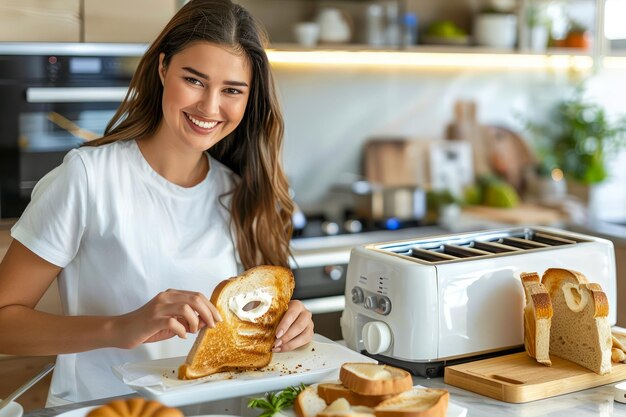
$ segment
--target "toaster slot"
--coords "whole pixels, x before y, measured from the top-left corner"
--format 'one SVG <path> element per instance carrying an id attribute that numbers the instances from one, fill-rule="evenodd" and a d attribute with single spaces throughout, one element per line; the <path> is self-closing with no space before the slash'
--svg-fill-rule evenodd
<path id="1" fill-rule="evenodd" d="M 489 252 L 467 246 L 467 247 L 450 244 L 444 244 L 443 247 L 443 252 L 447 254 L 461 258 L 473 257 L 487 255 L 492 254 Z"/>
<path id="2" fill-rule="evenodd" d="M 507 238 L 503 238 L 501 243 L 505 244 L 505 245 L 517 247 L 521 249 L 532 249 L 548 247 L 550 246 L 548 244 L 521 238 L 515 237 L 509 237 Z"/>
<path id="3" fill-rule="evenodd" d="M 546 244 L 550 246 L 556 246 L 569 244 L 573 244 L 578 243 L 574 240 L 573 240 L 553 235 L 549 235 L 544 233 L 534 233 L 530 240 Z"/>
<path id="4" fill-rule="evenodd" d="M 428 250 L 416 247 L 411 249 L 411 256 L 423 260 L 431 262 L 437 262 L 458 259 L 458 257 L 454 256 L 434 250 Z"/>
<path id="5" fill-rule="evenodd" d="M 575 245 L 591 241 L 579 236 L 571 236 L 565 233 L 560 234 L 547 229 L 535 229 L 531 227 L 520 227 L 506 230 L 495 230 L 446 236 L 435 236 L 418 239 L 392 242 L 372 246 L 372 248 L 384 252 L 390 252 L 399 256 L 430 263 L 435 263 L 478 259 L 486 257 L 519 254 L 529 252 L 546 251 L 553 247 Z"/>
<path id="6" fill-rule="evenodd" d="M 474 241 L 473 246 L 474 248 L 492 253 L 502 253 L 519 251 L 523 250 L 520 248 L 503 244 L 496 242 Z"/>

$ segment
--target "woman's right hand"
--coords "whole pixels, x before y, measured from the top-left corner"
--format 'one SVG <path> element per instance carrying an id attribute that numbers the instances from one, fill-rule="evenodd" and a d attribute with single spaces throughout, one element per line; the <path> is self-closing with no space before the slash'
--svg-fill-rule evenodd
<path id="1" fill-rule="evenodd" d="M 213 328 L 216 323 L 222 320 L 215 306 L 202 293 L 170 289 L 160 293 L 142 307 L 130 313 L 118 317 L 115 324 L 116 329 L 115 333 L 117 341 L 115 345 L 124 348 L 133 348 L 145 343 L 161 341 L 176 336 L 186 339 L 188 333 L 195 333 L 206 326 Z"/>

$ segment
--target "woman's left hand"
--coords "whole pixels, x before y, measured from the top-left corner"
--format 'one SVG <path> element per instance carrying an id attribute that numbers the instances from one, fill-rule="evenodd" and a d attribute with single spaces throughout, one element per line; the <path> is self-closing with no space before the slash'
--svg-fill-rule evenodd
<path id="1" fill-rule="evenodd" d="M 293 300 L 289 303 L 287 312 L 284 315 L 277 328 L 276 335 L 276 340 L 272 352 L 283 352 L 290 351 L 306 344 L 312 341 L 314 325 L 312 319 L 312 313 L 306 309 L 302 302 L 298 300 Z"/>

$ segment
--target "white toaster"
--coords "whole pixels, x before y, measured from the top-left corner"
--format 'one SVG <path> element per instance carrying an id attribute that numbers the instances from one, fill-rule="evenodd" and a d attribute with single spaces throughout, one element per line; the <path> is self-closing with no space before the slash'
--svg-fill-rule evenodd
<path id="1" fill-rule="evenodd" d="M 520 350 L 523 346 L 523 320 L 524 292 L 519 278 L 520 272 L 537 272 L 541 276 L 546 269 L 556 267 L 576 270 L 586 275 L 588 279 L 601 285 L 609 300 L 609 320 L 612 326 L 616 323 L 616 272 L 613 243 L 607 240 L 546 227 L 518 227 L 507 229 L 439 236 L 366 245 L 352 248 L 348 268 L 345 294 L 346 306 L 341 318 L 342 335 L 348 347 L 384 362 L 408 369 L 415 374 L 430 377 L 441 375 L 445 365 L 509 350 Z"/>

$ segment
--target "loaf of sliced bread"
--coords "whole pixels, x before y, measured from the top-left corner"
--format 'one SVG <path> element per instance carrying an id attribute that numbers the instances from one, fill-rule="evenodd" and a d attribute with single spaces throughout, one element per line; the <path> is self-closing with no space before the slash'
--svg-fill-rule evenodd
<path id="1" fill-rule="evenodd" d="M 594 283 L 590 284 L 584 275 L 575 271 L 557 268 L 550 268 L 543 274 L 542 281 L 550 296 L 554 313 L 551 320 L 550 339 L 550 353 L 571 361 L 589 369 L 599 374 L 605 374 L 611 371 L 612 336 L 608 316 L 609 309 L 608 300 L 600 285 Z"/>
<path id="2" fill-rule="evenodd" d="M 380 403 L 374 410 L 376 417 L 443 417 L 446 415 L 449 401 L 449 391 L 442 389 L 435 389 L 419 387 L 415 387 L 410 390 L 404 392 Z"/>
<path id="3" fill-rule="evenodd" d="M 316 417 L 321 411 L 327 407 L 327 403 L 318 394 L 316 385 L 310 385 L 299 393 L 294 402 L 294 411 L 298 417 Z"/>
<path id="4" fill-rule="evenodd" d="M 330 404 L 317 414 L 317 417 L 375 417 L 372 408 L 361 406 L 353 406 L 344 398 L 339 398 Z"/>
<path id="5" fill-rule="evenodd" d="M 526 301 L 524 309 L 524 343 L 525 349 L 529 356 L 534 358 L 540 363 L 549 366 L 552 364 L 549 356 L 551 320 L 553 315 L 553 310 L 550 296 L 541 281 L 538 273 L 521 273 L 520 278 L 523 285 Z"/>
<path id="6" fill-rule="evenodd" d="M 394 396 L 392 395 L 362 395 L 352 391 L 340 383 L 319 383 L 317 390 L 318 395 L 328 404 L 329 404 L 340 398 L 344 398 L 352 405 L 357 405 L 370 407 L 374 407 L 383 401 Z"/>
<path id="7" fill-rule="evenodd" d="M 340 378 L 341 382 L 345 387 L 354 392 L 361 395 L 395 395 L 410 389 L 413 385 L 410 373 L 406 371 L 392 366 L 369 363 L 344 363 L 340 370 Z"/>

